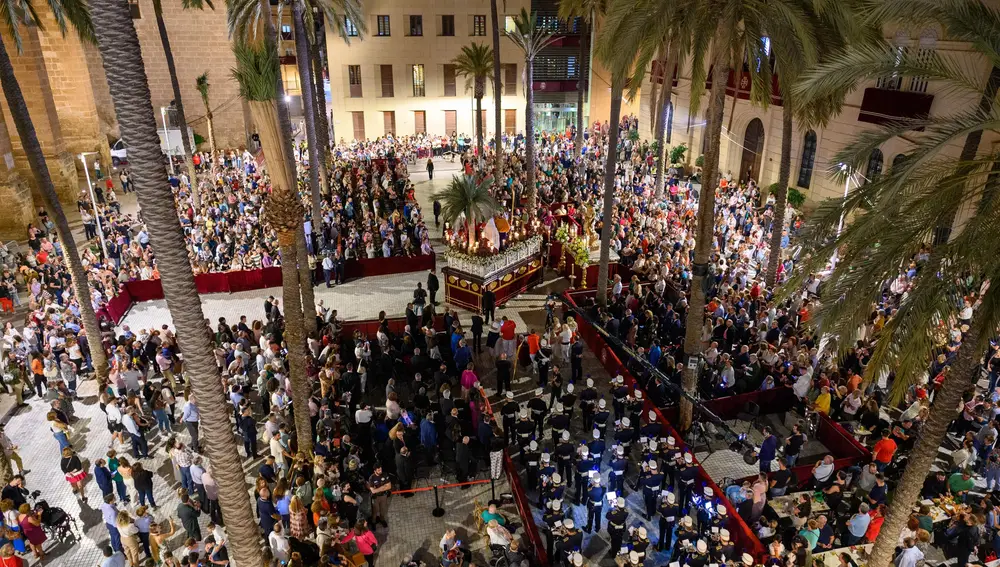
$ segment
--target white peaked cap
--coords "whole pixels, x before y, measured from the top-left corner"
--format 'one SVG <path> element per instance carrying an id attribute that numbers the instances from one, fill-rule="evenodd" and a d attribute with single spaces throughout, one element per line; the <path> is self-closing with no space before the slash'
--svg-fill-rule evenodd
<path id="1" fill-rule="evenodd" d="M 725 506 L 722 504 L 718 504 L 717 507 L 717 511 L 720 515 L 724 515 L 723 516 L 727 514 L 727 510 Z"/>
<path id="2" fill-rule="evenodd" d="M 638 564 L 639 562 L 639 556 L 637 552 L 633 550 L 629 552 L 629 561 L 634 564 Z"/>
<path id="3" fill-rule="evenodd" d="M 584 563 L 583 556 L 578 552 L 574 552 L 572 559 L 573 565 L 576 567 L 582 567 Z"/>
<path id="4" fill-rule="evenodd" d="M 648 413 L 648 420 L 652 422 L 656 420 L 656 412 L 652 410 L 651 409 Z"/>
<path id="5" fill-rule="evenodd" d="M 697 550 L 699 553 L 703 553 L 707 552 L 707 545 L 705 541 L 703 540 L 698 540 L 697 543 Z"/>
<path id="6" fill-rule="evenodd" d="M 637 531 L 640 537 L 643 538 L 647 537 L 647 531 L 645 527 L 640 526 Z"/>
<path id="7" fill-rule="evenodd" d="M 621 421 L 621 422 L 624 427 L 628 427 L 632 424 L 631 423 L 630 419 L 627 417 L 623 417 Z"/>
<path id="8" fill-rule="evenodd" d="M 568 441 L 570 438 L 570 433 L 567 431 L 563 431 L 561 437 L 563 441 Z"/>
<path id="9" fill-rule="evenodd" d="M 566 386 L 566 389 L 567 393 L 573 393 L 575 389 L 575 388 L 574 384 L 571 383 Z"/>
<path id="10" fill-rule="evenodd" d="M 528 417 L 528 411 L 526 408 L 522 408 L 519 413 L 519 414 L 522 419 Z"/>
<path id="11" fill-rule="evenodd" d="M 562 481 L 561 475 L 558 473 L 553 473 L 552 477 L 551 478 L 554 483 L 557 484 L 561 483 Z"/>
<path id="12" fill-rule="evenodd" d="M 507 391 L 506 394 L 506 398 L 509 399 L 514 399 L 514 393 L 511 391 Z"/>
<path id="13" fill-rule="evenodd" d="M 684 457 L 684 461 L 689 464 L 693 463 L 693 456 L 689 453 L 685 453 Z"/>
<path id="14" fill-rule="evenodd" d="M 529 444 L 529 449 L 533 451 L 537 450 L 538 445 L 536 441 L 532 440 Z"/>
<path id="15" fill-rule="evenodd" d="M 606 400 L 604 399 L 600 399 L 598 402 L 598 407 L 601 409 L 605 409 L 607 404 Z"/>
<path id="16" fill-rule="evenodd" d="M 728 541 L 730 538 L 730 533 L 728 529 L 724 528 L 720 530 L 720 538 L 724 541 Z"/>
<path id="17" fill-rule="evenodd" d="M 594 385 L 594 380 L 591 378 L 587 378 L 586 381 L 587 387 L 593 387 Z"/>
<path id="18" fill-rule="evenodd" d="M 600 432 L 598 429 L 594 429 L 593 432 L 593 438 L 596 439 L 600 439 Z"/>

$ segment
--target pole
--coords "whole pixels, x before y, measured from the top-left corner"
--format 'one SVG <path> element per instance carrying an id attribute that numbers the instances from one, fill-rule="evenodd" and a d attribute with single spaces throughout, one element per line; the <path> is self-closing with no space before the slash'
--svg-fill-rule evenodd
<path id="1" fill-rule="evenodd" d="M 86 159 L 86 154 L 80 154 L 81 161 L 82 161 L 86 176 L 88 188 L 94 213 L 98 233 L 105 261 L 109 258 L 106 246 L 106 242 L 101 223 L 99 214 L 97 209 L 96 198 L 90 178 L 88 165 Z"/>
<path id="2" fill-rule="evenodd" d="M 434 486 L 435 502 L 435 507 L 432 511 L 432 515 L 435 517 L 441 517 L 445 515 L 445 510 L 441 507 L 439 497 L 439 491 L 438 486 Z"/>
<path id="3" fill-rule="evenodd" d="M 491 482 L 491 490 L 492 500 L 496 501 L 495 483 L 495 479 L 493 479 L 491 474 L 490 484 Z"/>
<path id="4" fill-rule="evenodd" d="M 171 175 L 176 174 L 175 167 L 172 156 L 170 153 L 170 147 L 169 132 L 167 127 L 166 114 L 166 108 L 161 106 L 161 116 L 163 124 L 165 145 L 167 148 L 168 160 L 170 164 Z"/>

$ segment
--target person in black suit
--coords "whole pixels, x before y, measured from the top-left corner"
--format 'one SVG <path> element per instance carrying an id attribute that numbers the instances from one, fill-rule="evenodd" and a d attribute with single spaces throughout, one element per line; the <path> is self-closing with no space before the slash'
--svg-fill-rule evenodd
<path id="1" fill-rule="evenodd" d="M 436 274 L 436 269 L 432 268 L 429 273 L 426 286 L 428 291 L 431 305 L 437 305 L 436 298 L 436 294 L 439 289 L 439 281 Z"/>
<path id="2" fill-rule="evenodd" d="M 485 320 L 484 319 L 485 324 L 489 324 L 495 317 L 495 294 L 492 290 L 486 289 L 482 296 L 482 309 Z"/>
<path id="3" fill-rule="evenodd" d="M 484 320 L 480 315 L 476 314 L 472 316 L 471 330 L 473 337 L 473 349 L 478 354 L 482 352 L 482 337 L 484 324 Z"/>
<path id="4" fill-rule="evenodd" d="M 268 321 L 272 321 L 272 311 L 274 299 L 274 296 L 269 296 L 265 301 L 264 307 L 265 315 Z"/>

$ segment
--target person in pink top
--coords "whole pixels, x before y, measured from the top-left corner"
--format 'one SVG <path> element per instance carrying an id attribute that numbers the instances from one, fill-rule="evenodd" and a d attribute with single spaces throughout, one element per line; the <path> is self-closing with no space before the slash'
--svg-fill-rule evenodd
<path id="1" fill-rule="evenodd" d="M 462 372 L 460 381 L 462 389 L 462 396 L 467 397 L 468 392 L 472 389 L 478 381 L 478 377 L 474 371 L 474 364 L 470 362 Z"/>
<path id="2" fill-rule="evenodd" d="M 374 565 L 374 559 L 376 547 L 378 543 L 374 534 L 369 528 L 366 520 L 360 519 L 355 525 L 353 530 L 348 533 L 341 541 L 341 543 L 346 543 L 352 540 L 356 542 L 358 549 L 365 557 L 365 559 L 369 566 Z"/>

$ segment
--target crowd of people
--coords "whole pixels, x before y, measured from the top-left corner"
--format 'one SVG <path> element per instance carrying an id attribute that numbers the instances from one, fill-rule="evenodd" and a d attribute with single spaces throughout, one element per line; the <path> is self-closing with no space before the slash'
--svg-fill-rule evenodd
<path id="1" fill-rule="evenodd" d="M 716 222 L 702 338 L 708 348 L 698 371 L 705 398 L 787 387 L 796 396 L 799 421 L 783 436 L 765 427 L 756 455 L 761 475 L 717 494 L 699 484 L 694 455 L 641 408 L 647 396 L 660 408 L 675 403 L 684 368 L 683 353 L 699 186 L 669 174 L 663 198 L 655 198 L 652 150 L 622 135 L 612 219 L 596 219 L 596 232 L 614 227 L 612 246 L 627 278 L 615 277 L 606 309 L 587 303 L 580 314 L 556 318 L 540 333 L 488 311 L 465 320 L 449 309 L 435 329 L 435 296 L 415 291 L 404 332 L 393 332 L 383 314 L 376 336 L 344 336 L 335 311 L 318 314 L 321 332 L 309 340 L 312 457 L 300 453 L 292 411 L 281 307 L 271 301 L 264 321 L 218 319 L 213 325 L 216 358 L 246 459 L 253 462 L 255 510 L 268 556 L 287 565 L 371 563 L 387 533 L 389 492 L 406 491 L 426 468 L 444 462 L 461 482 L 471 479 L 507 447 L 522 470 L 554 563 L 581 565 L 587 533 L 608 533 L 608 554 L 621 566 L 675 561 L 695 567 L 711 564 L 812 566 L 814 554 L 873 541 L 884 521 L 886 505 L 964 331 L 959 320 L 946 328 L 926 382 L 911 388 L 900 408 L 885 399 L 890 384 L 861 380 L 874 342 L 929 255 L 925 249 L 886 288 L 857 344 L 838 357 L 822 351 L 811 315 L 822 294 L 823 273 L 810 277 L 803 290 L 780 302 L 763 282 L 774 208 L 756 185 L 725 175 L 716 190 Z M 28 250 L 4 271 L 2 291 L 25 283 L 29 311 L 24 323 L 3 328 L 4 387 L 19 398 L 33 393 L 49 402 L 47 417 L 67 481 L 82 501 L 91 476 L 102 490 L 101 512 L 109 535 L 108 565 L 140 565 L 144 556 L 166 565 L 227 564 L 227 540 L 211 464 L 200 453 L 198 402 L 187 387 L 180 349 L 170 326 L 137 330 L 106 326 L 97 343 L 87 337 L 51 221 L 43 216 L 38 227 L 29 227 Z M 405 163 L 454 150 L 469 167 L 475 159 L 467 143 L 454 137 L 393 138 L 337 145 L 320 222 L 306 217 L 309 245 L 336 282 L 338 260 L 429 253 L 429 235 Z M 960 446 L 923 489 L 927 498 L 952 501 L 962 510 L 943 523 L 926 504 L 916 510 L 899 542 L 899 567 L 918 567 L 933 543 L 962 564 L 1000 548 L 997 532 L 1000 509 L 975 490 L 974 474 L 1000 483 L 1000 453 L 994 453 L 1000 392 L 993 382 L 985 395 L 971 390 L 956 428 Z M 267 182 L 248 153 L 227 152 L 220 156 L 199 155 L 197 169 L 209 178 L 196 211 L 183 177 L 172 178 L 195 269 L 208 272 L 279 265 L 273 233 L 259 222 Z M 552 229 L 567 215 L 584 225 L 586 209 L 601 209 L 608 124 L 588 128 L 581 162 L 573 161 L 573 133 L 539 136 L 537 181 L 541 211 L 523 211 L 523 136 L 505 137 L 501 172 L 487 158 L 485 175 L 500 176 L 496 195 Z M 101 305 L 123 281 L 157 277 L 155 261 L 141 220 L 122 214 L 113 184 L 95 195 L 109 254 L 85 250 L 94 304 Z M 85 472 L 73 444 L 77 387 L 91 373 L 90 348 L 107 348 L 112 373 L 98 396 L 113 441 L 105 456 Z M 808 479 L 794 477 L 816 414 L 827 415 L 870 444 L 874 461 L 835 471 L 831 455 L 817 455 Z M 584 374 L 580 316 L 604 328 L 641 387 Z M 19 552 L 43 553 L 40 512 L 3 492 L 5 534 Z M 492 504 L 480 517 L 493 554 L 516 566 L 528 561 L 523 531 Z M 161 514 L 152 496 L 158 479 L 141 462 L 158 452 L 169 453 L 180 505 Z M 767 548 L 765 557 L 751 557 L 737 541 L 723 495 Z M 440 540 L 440 559 L 444 565 L 464 565 L 472 556 L 451 531 Z M 518 365 L 538 381 L 527 403 L 517 403 L 510 381 Z M 794 267 L 789 240 L 798 218 L 792 212 L 778 281 Z M 494 371 L 497 399 L 490 405 L 481 378 Z M 995 348 L 986 358 L 992 383 L 1000 373 L 1000 356 Z M 86 234 L 93 237 L 90 201 L 80 202 Z M 0 444 L 16 464 L 17 447 L 0 434 Z M 822 495 L 823 513 L 812 496 L 797 494 L 802 487 Z M 636 127 L 630 116 L 617 125 L 623 135 Z M 629 493 L 642 493 L 639 508 L 626 506 Z M 852 567 L 856 556 L 840 551 L 839 564 Z M 169 542 L 176 530 L 187 538 L 181 549 Z M 128 170 L 121 172 L 122 192 L 129 192 Z M 576 525 L 575 510 L 586 512 L 586 525 Z M 212 521 L 205 535 L 198 520 L 202 514 Z"/>

